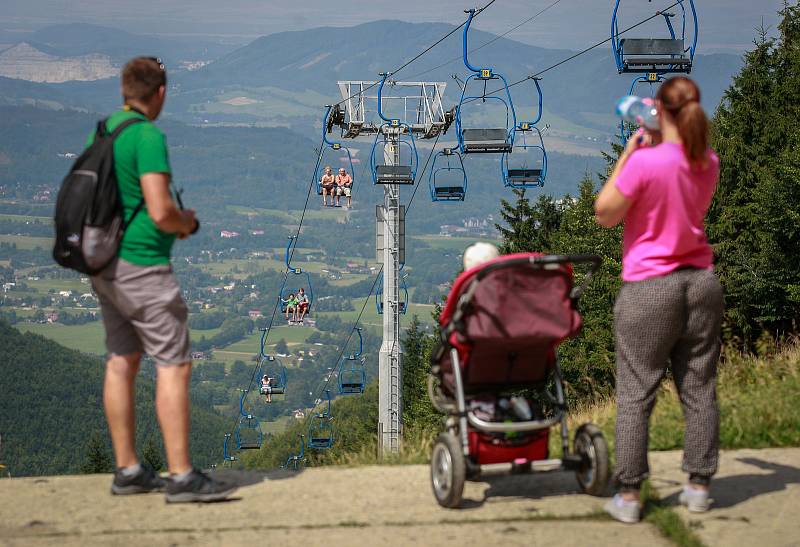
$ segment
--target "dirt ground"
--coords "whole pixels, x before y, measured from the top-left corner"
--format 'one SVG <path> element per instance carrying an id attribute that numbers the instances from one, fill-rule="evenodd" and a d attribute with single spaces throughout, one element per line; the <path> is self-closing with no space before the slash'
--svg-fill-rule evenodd
<path id="1" fill-rule="evenodd" d="M 270 473 L 217 470 L 242 485 L 232 501 L 201 505 L 168 505 L 160 494 L 120 497 L 109 495 L 110 475 L 21 478 L 0 481 L 0 546 L 55 545 L 62 546 L 81 545 L 251 545 L 256 542 L 274 545 L 420 545 L 526 545 L 601 546 L 670 545 L 651 524 L 623 525 L 607 519 L 600 511 L 605 499 L 579 494 L 573 474 L 562 472 L 527 475 L 491 474 L 467 485 L 462 510 L 442 510 L 432 497 L 427 466 L 375 466 L 352 468 L 322 468 Z M 736 450 L 724 453 L 719 473 L 713 485 L 714 511 L 697 516 L 678 508 L 678 512 L 707 545 L 758 547 L 800 545 L 800 449 Z M 675 503 L 683 476 L 680 470 L 680 452 L 652 453 L 653 483 L 662 498 Z"/>

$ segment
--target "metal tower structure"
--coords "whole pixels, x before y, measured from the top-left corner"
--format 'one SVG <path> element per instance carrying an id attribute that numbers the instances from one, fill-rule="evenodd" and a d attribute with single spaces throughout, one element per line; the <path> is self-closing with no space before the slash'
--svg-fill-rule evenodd
<path id="1" fill-rule="evenodd" d="M 415 137 L 425 139 L 435 137 L 446 130 L 453 118 L 444 112 L 442 100 L 446 84 L 442 82 L 389 82 L 384 78 L 384 83 L 390 87 L 390 92 L 376 81 L 338 81 L 343 108 L 338 108 L 332 115 L 334 122 L 342 128 L 342 135 L 346 138 L 373 135 L 375 140 L 371 162 L 375 163 L 375 146 L 382 145 L 382 153 L 378 159 L 383 162 L 373 172 L 373 183 L 384 185 L 383 205 L 377 207 L 377 258 L 383 262 L 383 298 L 380 305 L 383 311 L 383 337 L 379 358 L 379 450 L 381 455 L 393 454 L 399 451 L 402 438 L 402 352 L 400 340 L 400 317 L 403 305 L 400 299 L 400 271 L 405 260 L 404 208 L 400 203 L 400 184 L 414 184 L 415 169 L 405 169 L 406 156 L 402 140 L 404 136 Z M 384 112 L 390 112 L 391 118 L 385 117 Z"/>

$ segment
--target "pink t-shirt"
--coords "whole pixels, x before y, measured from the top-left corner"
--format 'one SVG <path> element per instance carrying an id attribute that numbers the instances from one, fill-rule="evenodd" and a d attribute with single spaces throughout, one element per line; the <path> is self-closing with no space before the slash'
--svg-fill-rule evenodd
<path id="1" fill-rule="evenodd" d="M 663 143 L 656 146 L 637 150 L 629 157 L 616 181 L 616 188 L 632 203 L 624 219 L 622 279 L 626 281 L 638 281 L 667 274 L 683 266 L 705 269 L 712 269 L 713 254 L 704 230 L 704 218 L 710 205 L 719 177 L 719 158 L 709 149 L 709 165 L 704 169 L 692 170 L 681 145 L 676 143 Z"/>

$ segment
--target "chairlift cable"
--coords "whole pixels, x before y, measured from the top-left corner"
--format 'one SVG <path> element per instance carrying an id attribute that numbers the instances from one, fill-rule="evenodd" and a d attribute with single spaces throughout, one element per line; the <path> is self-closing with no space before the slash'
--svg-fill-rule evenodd
<path id="1" fill-rule="evenodd" d="M 263 349 L 265 346 L 272 328 L 283 291 L 286 285 L 290 271 L 287 266 L 279 292 L 274 305 L 270 319 L 261 337 L 261 351 L 259 356 L 259 360 L 254 369 L 246 388 L 248 393 L 249 392 L 259 371 L 264 363 Z M 295 242 L 290 252 L 290 262 L 296 248 L 297 240 L 300 234 L 309 203 L 312 190 L 315 186 L 316 173 L 322 158 L 324 148 L 322 142 L 318 150 L 318 155 L 311 181 L 308 188 L 307 195 L 295 236 Z M 238 424 L 239 416 L 234 424 Z"/>
<path id="2" fill-rule="evenodd" d="M 432 44 L 416 55 L 410 60 L 404 63 L 399 67 L 387 73 L 394 75 L 410 65 L 429 52 L 463 27 L 467 22 L 462 22 Z M 348 101 L 361 95 L 370 89 L 378 85 L 379 82 L 376 81 L 346 98 L 334 104 L 334 106 L 340 106 Z M 476 17 L 497 1 L 491 0 L 486 4 L 474 12 Z"/>
<path id="3" fill-rule="evenodd" d="M 469 50 L 469 53 L 473 53 L 505 37 L 538 17 L 562 1 L 563 0 L 555 0 L 555 1 L 528 18 L 499 35 L 498 35 L 486 42 L 474 48 Z M 458 56 L 441 64 L 414 75 L 410 79 L 415 80 L 429 73 L 444 67 L 454 62 L 462 60 L 462 56 Z M 456 30 L 461 27 L 459 26 Z"/>
<path id="4" fill-rule="evenodd" d="M 613 40 L 613 35 L 584 49 L 546 68 L 525 77 L 508 85 L 508 89 L 532 79 L 538 78 L 543 74 L 577 58 Z M 624 34 L 654 19 L 662 16 L 662 13 L 670 9 L 683 3 L 684 0 L 677 0 L 676 2 L 658 11 L 652 15 L 617 33 L 617 36 Z M 498 88 L 487 95 L 492 95 L 498 92 L 506 90 L 504 88 Z M 464 102 L 473 102 L 475 98 Z"/>

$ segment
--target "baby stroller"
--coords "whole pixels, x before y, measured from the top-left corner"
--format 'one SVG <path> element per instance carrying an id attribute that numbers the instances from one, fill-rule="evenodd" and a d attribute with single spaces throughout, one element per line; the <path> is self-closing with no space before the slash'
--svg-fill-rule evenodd
<path id="1" fill-rule="evenodd" d="M 559 343 L 581 331 L 582 319 L 575 306 L 592 275 L 600 267 L 601 259 L 594 255 L 561 256 L 523 253 L 499 257 L 464 272 L 455 281 L 440 319 L 441 342 L 432 355 L 432 368 L 427 389 L 433 405 L 446 415 L 446 432 L 441 433 L 434 444 L 431 461 L 431 481 L 435 497 L 440 505 L 451 508 L 460 506 L 465 480 L 479 477 L 483 465 L 512 463 L 512 473 L 560 469 L 574 470 L 582 491 L 598 496 L 605 492 L 610 470 L 607 444 L 599 428 L 591 423 L 578 427 L 570 450 L 563 382 L 556 351 Z M 561 459 L 550 459 L 548 448 L 549 429 L 559 423 L 563 455 Z M 573 287 L 573 264 L 588 264 L 589 270 L 580 286 Z"/>

